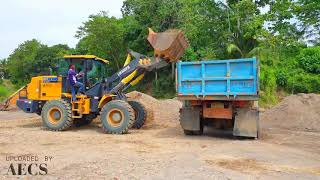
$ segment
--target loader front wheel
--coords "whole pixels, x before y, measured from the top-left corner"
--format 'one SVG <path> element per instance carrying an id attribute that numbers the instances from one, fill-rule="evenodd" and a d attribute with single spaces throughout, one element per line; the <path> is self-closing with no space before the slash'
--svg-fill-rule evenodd
<path id="1" fill-rule="evenodd" d="M 71 107 L 69 103 L 63 100 L 52 100 L 47 102 L 46 102 L 42 109 L 41 113 L 42 119 L 44 126 L 51 130 L 56 131 L 62 131 L 67 129 L 71 127 L 72 123 Z"/>
<path id="2" fill-rule="evenodd" d="M 144 105 L 137 101 L 128 101 L 128 102 L 132 107 L 134 110 L 135 116 L 135 120 L 132 127 L 138 129 L 140 129 L 144 124 L 146 120 L 147 114 L 146 107 L 145 109 Z"/>
<path id="3" fill-rule="evenodd" d="M 130 104 L 125 101 L 119 100 L 113 100 L 104 105 L 104 106 L 101 111 L 100 119 L 102 123 L 102 127 L 105 132 L 111 134 L 123 134 L 127 133 L 129 128 L 133 125 L 135 118 L 134 111 Z"/>

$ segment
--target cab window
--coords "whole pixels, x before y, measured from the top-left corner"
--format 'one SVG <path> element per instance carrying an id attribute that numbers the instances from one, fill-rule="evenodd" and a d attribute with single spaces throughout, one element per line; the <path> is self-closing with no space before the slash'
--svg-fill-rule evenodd
<path id="1" fill-rule="evenodd" d="M 105 78 L 105 64 L 98 61 L 95 61 L 91 60 L 93 61 L 88 61 L 87 68 L 87 75 L 88 81 L 89 81 L 91 85 L 93 85 L 100 81 L 104 78 Z"/>

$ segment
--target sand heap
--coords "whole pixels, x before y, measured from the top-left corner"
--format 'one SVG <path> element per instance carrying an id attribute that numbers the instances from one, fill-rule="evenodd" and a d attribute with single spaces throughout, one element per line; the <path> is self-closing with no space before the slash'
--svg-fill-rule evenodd
<path id="1" fill-rule="evenodd" d="M 181 108 L 182 104 L 181 102 L 175 99 L 158 100 L 149 95 L 140 92 L 134 91 L 127 94 L 128 100 L 135 100 L 140 102 L 146 107 L 147 113 L 147 118 L 143 128 L 152 128 L 174 126 L 179 123 L 179 109 Z"/>
<path id="2" fill-rule="evenodd" d="M 314 131 L 320 131 L 320 95 L 314 94 L 304 94 L 300 93 L 302 94 L 292 95 L 287 97 L 280 103 L 274 107 L 261 114 L 261 120 L 262 127 L 267 128 L 281 128 L 293 130 Z"/>

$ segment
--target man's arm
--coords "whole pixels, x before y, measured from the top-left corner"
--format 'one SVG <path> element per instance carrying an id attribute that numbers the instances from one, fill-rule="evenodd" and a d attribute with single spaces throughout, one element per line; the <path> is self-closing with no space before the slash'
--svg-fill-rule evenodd
<path id="1" fill-rule="evenodd" d="M 80 73 L 76 74 L 76 77 L 80 77 L 84 75 L 84 73 L 82 72 L 78 72 Z"/>

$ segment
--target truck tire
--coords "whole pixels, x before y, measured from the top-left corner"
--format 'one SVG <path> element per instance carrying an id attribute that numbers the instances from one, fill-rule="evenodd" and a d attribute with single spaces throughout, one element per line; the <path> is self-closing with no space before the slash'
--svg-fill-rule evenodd
<path id="1" fill-rule="evenodd" d="M 184 134 L 187 135 L 202 135 L 203 133 L 203 127 L 202 125 L 200 130 L 184 130 Z"/>
<path id="2" fill-rule="evenodd" d="M 203 129 L 204 125 L 203 124 L 203 120 L 201 116 L 201 115 L 198 114 L 197 117 L 199 117 L 199 121 L 196 122 L 199 122 L 199 130 L 192 130 L 188 129 L 185 127 L 184 127 L 181 125 L 184 131 L 184 134 L 187 135 L 202 135 L 203 133 Z M 182 113 L 181 111 L 179 116 L 180 120 L 180 124 L 183 118 L 184 118 Z M 188 110 L 188 112 L 190 112 L 189 110 L 191 110 L 192 109 L 188 109 Z M 185 128 L 187 129 L 184 129 Z"/>
<path id="3" fill-rule="evenodd" d="M 72 125 L 72 118 L 71 105 L 67 101 L 60 99 L 62 100 L 55 100 L 47 101 L 43 107 L 41 113 L 42 119 L 44 126 L 50 130 L 57 131 L 62 131 L 67 129 L 71 127 Z"/>
<path id="4" fill-rule="evenodd" d="M 80 119 L 74 119 L 73 123 L 74 125 L 74 126 L 78 127 L 86 125 L 88 125 L 98 116 L 94 114 L 89 114 L 87 115 L 82 115 L 84 116 Z"/>
<path id="5" fill-rule="evenodd" d="M 102 123 L 102 127 L 105 132 L 111 134 L 123 134 L 127 133 L 129 129 L 133 124 L 135 119 L 134 112 L 133 108 L 130 105 L 130 104 L 125 101 L 121 100 L 113 100 L 104 105 L 104 106 L 101 111 L 100 119 Z"/>
<path id="6" fill-rule="evenodd" d="M 132 127 L 138 129 L 140 129 L 144 124 L 146 120 L 147 116 L 147 112 L 145 107 L 144 106 L 144 105 L 137 101 L 128 101 L 128 102 L 132 107 L 134 111 L 135 115 L 135 120 Z"/>

